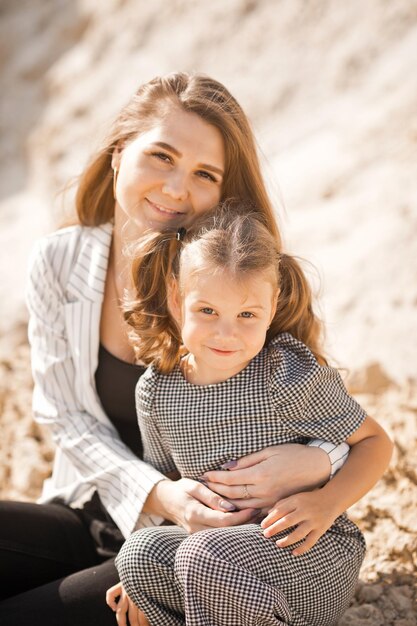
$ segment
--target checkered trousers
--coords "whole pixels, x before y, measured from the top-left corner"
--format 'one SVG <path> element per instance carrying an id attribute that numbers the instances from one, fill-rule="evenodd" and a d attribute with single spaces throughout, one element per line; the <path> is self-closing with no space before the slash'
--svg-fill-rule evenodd
<path id="1" fill-rule="evenodd" d="M 275 626 L 279 625 L 304 626 L 326 626 L 335 624 L 348 606 L 356 584 L 364 552 L 364 545 L 356 527 L 344 518 L 345 532 L 328 531 L 308 553 L 296 557 L 291 554 L 291 548 L 278 548 L 274 542 L 279 535 L 272 539 L 264 538 L 258 525 L 253 524 L 231 528 L 207 530 L 188 536 L 183 529 L 175 526 L 144 529 L 133 534 L 125 543 L 116 561 L 121 579 L 129 596 L 144 612 L 152 626 Z"/>

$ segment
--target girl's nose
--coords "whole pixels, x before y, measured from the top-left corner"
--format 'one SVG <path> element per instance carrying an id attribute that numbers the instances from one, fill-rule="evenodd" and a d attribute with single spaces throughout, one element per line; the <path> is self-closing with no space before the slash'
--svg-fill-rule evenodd
<path id="1" fill-rule="evenodd" d="M 225 320 L 220 321 L 220 319 L 216 327 L 216 332 L 217 336 L 223 339 L 226 339 L 234 337 L 235 331 L 233 323 L 232 323 Z"/>

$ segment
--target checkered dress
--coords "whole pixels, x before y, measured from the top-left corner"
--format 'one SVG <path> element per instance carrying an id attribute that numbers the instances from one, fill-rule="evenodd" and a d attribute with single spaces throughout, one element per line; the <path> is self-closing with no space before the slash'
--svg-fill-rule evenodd
<path id="1" fill-rule="evenodd" d="M 277 548 L 275 541 L 288 530 L 266 540 L 257 524 L 201 531 L 190 536 L 181 528 L 175 526 L 145 529 L 133 534 L 124 545 L 117 559 L 117 565 L 121 579 L 129 595 L 145 613 L 152 625 L 232 626 L 282 624 L 297 626 L 334 624 L 347 607 L 355 586 L 364 553 L 364 540 L 357 527 L 342 514 L 308 553 L 295 557 L 290 553 L 295 547 Z M 179 367 L 167 376 L 150 367 L 137 385 L 137 410 L 147 461 L 163 473 L 177 469 L 183 477 L 196 479 L 207 470 L 218 469 L 225 462 L 273 445 L 284 443 L 306 443 L 312 436 L 338 443 L 348 438 L 363 422 L 366 413 L 347 393 L 337 371 L 329 367 L 319 366 L 311 352 L 301 343 L 288 334 L 281 334 L 270 342 L 243 371 L 222 383 L 200 386 L 187 383 Z"/>

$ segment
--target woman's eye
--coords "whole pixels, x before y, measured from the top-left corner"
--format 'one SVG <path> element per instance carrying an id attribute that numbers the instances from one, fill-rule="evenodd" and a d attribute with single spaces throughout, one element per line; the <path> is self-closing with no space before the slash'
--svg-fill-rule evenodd
<path id="1" fill-rule="evenodd" d="M 205 308 L 200 309 L 201 312 L 207 315 L 212 315 L 214 314 L 214 310 L 212 308 L 208 307 L 203 307 Z"/>
<path id="2" fill-rule="evenodd" d="M 241 317 L 249 319 L 254 317 L 254 314 L 250 312 L 246 311 L 245 311 L 240 314 Z"/>
<path id="3" fill-rule="evenodd" d="M 197 173 L 198 176 L 204 179 L 208 180 L 212 182 L 217 182 L 217 180 L 212 174 L 208 172 L 203 170 L 199 170 Z"/>
<path id="4" fill-rule="evenodd" d="M 167 163 L 171 163 L 172 161 L 171 157 L 168 154 L 160 152 L 155 152 L 151 153 L 152 156 L 162 161 Z"/>

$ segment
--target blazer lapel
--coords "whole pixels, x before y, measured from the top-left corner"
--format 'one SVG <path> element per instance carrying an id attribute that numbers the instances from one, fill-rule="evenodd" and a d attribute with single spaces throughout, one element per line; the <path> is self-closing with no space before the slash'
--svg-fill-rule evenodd
<path id="1" fill-rule="evenodd" d="M 112 224 L 108 223 L 97 227 L 89 229 L 84 236 L 67 285 L 67 292 L 80 301 L 102 302 L 104 294 L 104 290 L 113 228 Z"/>
<path id="2" fill-rule="evenodd" d="M 108 419 L 103 410 L 96 391 L 95 380 L 95 372 L 97 368 L 100 337 L 100 321 L 110 247 L 113 229 L 111 223 L 89 230 L 81 243 L 80 250 L 76 260 L 67 285 L 68 296 L 76 299 L 65 304 L 65 309 L 67 333 L 72 352 L 75 369 L 75 390 L 82 406 L 90 413 L 108 424 Z"/>

